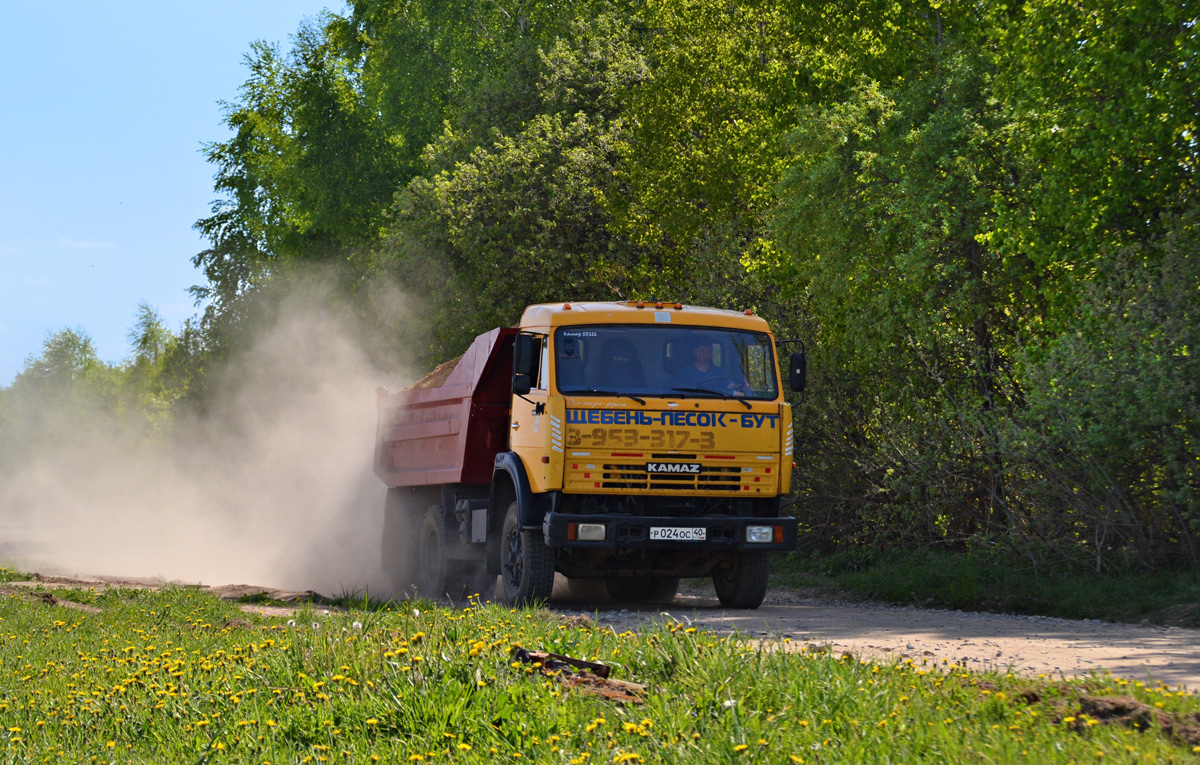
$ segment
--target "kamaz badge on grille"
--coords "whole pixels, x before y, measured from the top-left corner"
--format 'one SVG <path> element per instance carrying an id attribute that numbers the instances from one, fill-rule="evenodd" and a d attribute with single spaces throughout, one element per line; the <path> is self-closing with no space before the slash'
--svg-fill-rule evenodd
<path id="1" fill-rule="evenodd" d="M 692 474 L 699 474 L 701 466 L 699 463 L 664 463 L 648 462 L 645 467 L 647 473 L 669 473 Z"/>

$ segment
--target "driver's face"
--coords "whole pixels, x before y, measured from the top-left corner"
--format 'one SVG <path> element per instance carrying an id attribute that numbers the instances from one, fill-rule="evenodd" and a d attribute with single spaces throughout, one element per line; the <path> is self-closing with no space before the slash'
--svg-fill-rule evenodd
<path id="1" fill-rule="evenodd" d="M 710 360 L 712 356 L 712 349 L 710 345 L 706 344 L 698 344 L 694 350 L 694 355 L 697 362 L 706 362 Z"/>

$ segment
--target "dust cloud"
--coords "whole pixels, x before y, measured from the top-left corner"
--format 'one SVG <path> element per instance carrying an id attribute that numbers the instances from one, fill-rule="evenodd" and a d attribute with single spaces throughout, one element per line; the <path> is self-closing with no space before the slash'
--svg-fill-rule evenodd
<path id="1" fill-rule="evenodd" d="M 292 279 L 256 321 L 255 339 L 226 363 L 215 377 L 215 394 L 204 416 L 178 415 L 166 433 L 153 434 L 101 409 L 46 400 L 37 418 L 37 445 L 18 455 L 6 450 L 9 463 L 0 474 L 0 564 L 52 574 L 156 578 L 185 583 L 222 584 L 242 583 L 334 595 L 392 596 L 379 566 L 384 486 L 372 473 L 376 386 L 397 388 L 413 378 L 399 366 L 380 370 L 368 360 L 354 306 L 341 304 L 317 281 Z M 374 294 L 372 310 L 389 301 L 399 322 L 404 318 L 403 299 Z"/>

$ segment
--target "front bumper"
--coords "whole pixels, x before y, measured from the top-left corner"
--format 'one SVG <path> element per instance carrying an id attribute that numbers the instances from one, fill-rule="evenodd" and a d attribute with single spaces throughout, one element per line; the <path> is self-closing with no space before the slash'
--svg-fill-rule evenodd
<path id="1" fill-rule="evenodd" d="M 542 528 L 546 543 L 553 548 L 688 549 L 738 551 L 790 551 L 796 549 L 797 523 L 796 518 L 786 517 L 766 518 L 719 516 L 687 518 L 671 517 L 654 517 L 608 514 L 590 515 L 547 513 L 544 518 Z M 705 529 L 705 539 L 694 541 L 671 539 L 651 539 L 651 528 Z M 571 524 L 603 524 L 605 533 L 603 538 L 592 541 L 568 538 Z M 779 527 L 782 537 L 777 541 L 751 543 L 746 541 L 747 526 L 764 526 Z"/>

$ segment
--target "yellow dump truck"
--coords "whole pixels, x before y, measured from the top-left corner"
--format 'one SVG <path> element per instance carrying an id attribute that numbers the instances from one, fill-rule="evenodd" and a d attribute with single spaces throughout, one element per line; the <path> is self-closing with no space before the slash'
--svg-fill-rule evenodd
<path id="1" fill-rule="evenodd" d="M 526 308 L 518 327 L 496 329 L 479 336 L 464 355 L 415 387 L 394 393 L 379 389 L 375 471 L 388 488 L 384 511 L 383 564 L 397 588 L 433 597 L 492 592 L 499 574 L 505 599 L 515 605 L 549 599 L 556 571 L 571 579 L 601 579 L 615 600 L 670 599 L 681 577 L 712 577 L 719 600 L 728 607 L 756 608 L 767 590 L 767 552 L 795 549 L 796 520 L 780 514 L 780 496 L 788 492 L 793 465 L 793 422 L 780 382 L 777 345 L 765 320 L 750 313 L 664 303 L 547 303 Z M 793 391 L 804 388 L 805 358 L 800 350 L 788 356 L 788 382 Z"/>

